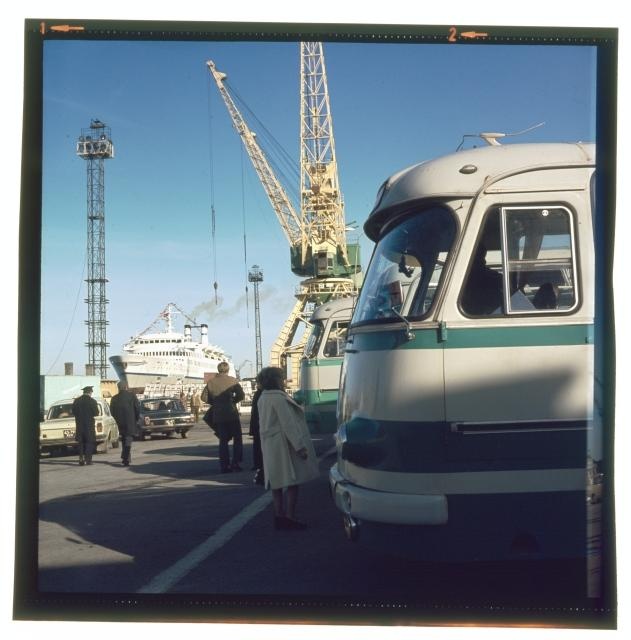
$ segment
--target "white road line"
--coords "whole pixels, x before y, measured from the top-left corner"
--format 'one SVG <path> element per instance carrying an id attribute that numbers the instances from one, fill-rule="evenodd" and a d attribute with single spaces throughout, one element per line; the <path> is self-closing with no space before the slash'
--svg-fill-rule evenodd
<path id="1" fill-rule="evenodd" d="M 197 566 L 225 544 L 242 528 L 253 518 L 271 503 L 271 490 L 267 492 L 251 503 L 237 515 L 222 526 L 211 536 L 172 566 L 156 576 L 146 585 L 137 591 L 137 593 L 164 593 L 189 573 Z"/>
<path id="2" fill-rule="evenodd" d="M 176 584 L 202 562 L 225 544 L 253 518 L 271 503 L 271 490 L 267 492 L 251 503 L 237 515 L 221 527 L 205 541 L 169 568 L 157 575 L 146 585 L 137 591 L 137 593 L 166 593 L 170 587 Z M 321 461 L 336 451 L 336 447 L 333 447 L 318 457 Z"/>

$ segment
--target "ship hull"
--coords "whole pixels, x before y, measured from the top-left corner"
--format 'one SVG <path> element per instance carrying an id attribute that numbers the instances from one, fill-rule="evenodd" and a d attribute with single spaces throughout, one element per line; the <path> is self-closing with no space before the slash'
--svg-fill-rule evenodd
<path id="1" fill-rule="evenodd" d="M 219 361 L 208 360 L 208 367 L 206 371 L 197 371 L 169 368 L 164 367 L 148 358 L 141 363 L 137 359 L 124 356 L 111 356 L 110 361 L 119 379 L 127 383 L 129 387 L 135 388 L 158 384 L 163 385 L 173 385 L 196 386 L 204 384 L 204 373 L 211 372 L 216 372 Z"/>
<path id="2" fill-rule="evenodd" d="M 146 388 L 149 393 L 159 390 L 163 392 L 172 391 L 174 387 L 183 388 L 201 387 L 205 381 L 206 374 L 216 373 L 219 364 L 224 361 L 228 362 L 230 375 L 235 375 L 234 368 L 228 355 L 221 348 L 208 344 L 208 328 L 206 324 L 197 325 L 190 318 L 191 324 L 184 324 L 184 333 L 176 332 L 173 327 L 173 314 L 182 313 L 174 303 L 169 303 L 159 315 L 153 325 L 133 338 L 123 346 L 123 353 L 110 357 L 110 361 L 120 381 L 125 382 L 131 388 Z M 161 320 L 166 324 L 166 331 L 151 331 L 156 323 Z M 194 326 L 199 328 L 201 336 L 200 341 L 193 339 L 191 331 Z"/>

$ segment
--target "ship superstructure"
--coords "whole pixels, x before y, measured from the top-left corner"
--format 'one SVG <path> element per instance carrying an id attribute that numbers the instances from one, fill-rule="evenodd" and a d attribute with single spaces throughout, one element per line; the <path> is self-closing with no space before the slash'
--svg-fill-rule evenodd
<path id="1" fill-rule="evenodd" d="M 122 354 L 110 357 L 110 361 L 120 380 L 126 381 L 131 388 L 144 388 L 144 393 L 148 394 L 178 389 L 186 391 L 201 387 L 204 383 L 205 374 L 213 374 L 217 372 L 217 365 L 224 360 L 230 364 L 230 374 L 235 375 L 234 367 L 228 354 L 222 348 L 208 343 L 208 326 L 204 324 L 197 325 L 173 303 L 169 303 L 149 327 L 132 338 L 124 345 Z M 174 317 L 177 313 L 183 315 L 191 322 L 184 325 L 183 334 L 174 328 Z M 196 340 L 193 336 L 193 328 L 199 329 L 200 339 Z M 158 323 L 163 323 L 163 329 L 159 330 Z"/>

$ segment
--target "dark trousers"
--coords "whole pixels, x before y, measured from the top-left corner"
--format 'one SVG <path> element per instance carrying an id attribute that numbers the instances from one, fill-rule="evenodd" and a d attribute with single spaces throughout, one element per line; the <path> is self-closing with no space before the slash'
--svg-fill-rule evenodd
<path id="1" fill-rule="evenodd" d="M 125 435 L 126 436 L 121 436 L 122 449 L 121 454 L 121 458 L 123 462 L 130 462 L 131 458 L 131 449 L 133 441 L 133 436 L 129 436 Z"/>
<path id="2" fill-rule="evenodd" d="M 229 442 L 232 438 L 233 442 L 233 447 L 232 464 L 238 464 L 242 462 L 243 451 L 242 436 L 240 420 L 238 419 L 220 423 L 215 425 L 219 441 L 219 455 L 220 465 L 222 470 L 230 468 Z"/>
<path id="3" fill-rule="evenodd" d="M 253 465 L 255 469 L 263 469 L 263 462 L 261 444 L 260 435 L 256 432 L 253 437 Z"/>
<path id="4" fill-rule="evenodd" d="M 84 459 L 87 461 L 91 461 L 91 460 L 96 448 L 96 440 L 89 437 L 86 437 L 79 434 L 77 435 L 78 447 L 78 451 L 80 459 Z"/>

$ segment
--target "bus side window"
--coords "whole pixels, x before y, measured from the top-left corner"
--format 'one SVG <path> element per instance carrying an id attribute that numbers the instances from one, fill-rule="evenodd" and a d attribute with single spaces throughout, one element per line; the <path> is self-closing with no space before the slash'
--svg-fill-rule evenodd
<path id="1" fill-rule="evenodd" d="M 572 217 L 569 210 L 560 206 L 514 206 L 493 210 L 487 217 L 466 278 L 460 303 L 464 312 L 473 316 L 490 316 L 518 314 L 539 314 L 571 310 L 576 305 L 574 246 Z M 507 273 L 503 272 L 507 264 Z"/>
<path id="2" fill-rule="evenodd" d="M 487 218 L 481 235 L 474 250 L 473 258 L 466 277 L 461 300 L 461 306 L 465 313 L 474 316 L 484 316 L 495 315 L 502 312 L 503 292 L 503 279 L 501 254 L 496 250 L 499 246 L 499 211 L 494 211 Z"/>
<path id="3" fill-rule="evenodd" d="M 333 324 L 326 341 L 324 349 L 324 356 L 329 357 L 341 357 L 344 353 L 344 348 L 348 326 L 348 322 L 342 322 L 336 321 Z"/>
<path id="4" fill-rule="evenodd" d="M 542 207 L 510 207 L 502 210 L 505 220 L 508 271 L 511 293 L 520 291 L 531 305 L 533 313 L 546 313 L 569 310 L 574 307 L 576 300 L 572 216 L 566 208 L 558 206 Z M 510 307 L 508 313 L 524 310 Z"/>

